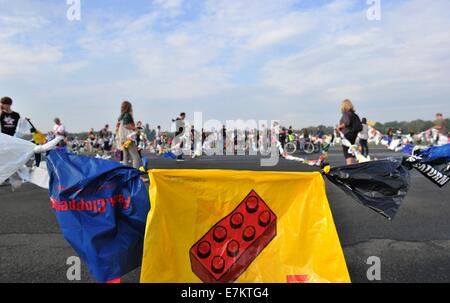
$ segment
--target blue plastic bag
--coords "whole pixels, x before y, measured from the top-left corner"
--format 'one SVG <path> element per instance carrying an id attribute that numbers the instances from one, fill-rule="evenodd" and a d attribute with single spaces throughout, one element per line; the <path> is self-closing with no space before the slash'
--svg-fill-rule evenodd
<path id="1" fill-rule="evenodd" d="M 431 147 L 421 152 L 420 152 L 419 156 L 422 158 L 422 162 L 424 163 L 431 164 L 444 164 L 450 162 L 450 144 L 446 144 L 446 145 L 434 147 Z"/>
<path id="2" fill-rule="evenodd" d="M 414 151 L 414 145 L 412 144 L 408 144 L 406 145 L 405 145 L 401 151 L 401 153 L 409 155 L 412 155 Z"/>
<path id="3" fill-rule="evenodd" d="M 50 177 L 50 194 L 51 204 L 64 237 L 87 265 L 90 272 L 98 282 L 107 282 L 123 276 L 141 265 L 145 227 L 150 205 L 148 190 L 140 178 L 140 174 L 138 170 L 126 167 L 116 162 L 84 156 L 79 156 L 58 150 L 50 152 L 47 158 L 47 165 Z"/>
<path id="4" fill-rule="evenodd" d="M 149 167 L 150 162 L 149 164 L 149 159 L 147 157 L 143 157 L 142 159 L 142 163 L 143 165 L 144 171 L 148 171 L 150 166 Z"/>
<path id="5" fill-rule="evenodd" d="M 177 157 L 172 151 L 168 151 L 164 153 L 163 156 L 165 158 L 172 159 L 176 159 Z"/>

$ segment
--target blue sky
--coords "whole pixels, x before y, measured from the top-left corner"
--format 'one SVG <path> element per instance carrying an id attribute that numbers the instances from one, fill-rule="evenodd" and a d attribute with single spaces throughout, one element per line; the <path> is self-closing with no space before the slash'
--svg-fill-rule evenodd
<path id="1" fill-rule="evenodd" d="M 184 110 L 191 116 L 194 111 L 202 111 L 205 119 L 227 120 L 232 119 L 279 119 L 283 124 L 298 127 L 321 124 L 334 125 L 339 118 L 339 102 L 347 97 L 353 100 L 360 115 L 376 121 L 432 119 L 437 111 L 449 116 L 450 76 L 450 4 L 449 0 L 382 0 L 381 21 L 368 21 L 366 0 L 205 0 L 81 0 L 81 21 L 71 22 L 66 18 L 67 0 L 0 0 L 0 95 L 10 95 L 15 101 L 15 110 L 31 118 L 42 129 L 51 129 L 53 117 L 60 116 L 69 130 L 76 132 L 115 123 L 122 99 L 133 101 L 137 118 L 153 126 L 160 124 L 168 129 L 171 119 Z"/>

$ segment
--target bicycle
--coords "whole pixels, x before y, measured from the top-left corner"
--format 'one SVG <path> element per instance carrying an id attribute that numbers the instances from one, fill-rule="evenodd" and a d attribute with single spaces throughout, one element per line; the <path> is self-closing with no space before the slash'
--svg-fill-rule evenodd
<path id="1" fill-rule="evenodd" d="M 312 154 L 315 152 L 319 152 L 320 150 L 319 146 L 314 144 L 309 140 L 308 140 L 304 142 L 302 151 L 306 153 L 307 154 Z M 286 143 L 284 149 L 288 155 L 292 155 L 297 151 L 297 147 L 299 144 L 299 139 L 294 139 L 296 140 Z"/>

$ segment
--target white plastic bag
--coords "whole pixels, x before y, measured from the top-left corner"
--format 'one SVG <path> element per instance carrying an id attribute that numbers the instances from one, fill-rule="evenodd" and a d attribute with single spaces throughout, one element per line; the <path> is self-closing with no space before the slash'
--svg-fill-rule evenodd
<path id="1" fill-rule="evenodd" d="M 16 130 L 15 137 L 21 138 L 26 135 L 31 135 L 31 126 L 27 119 L 21 118 L 20 117 Z"/>
<path id="2" fill-rule="evenodd" d="M 62 136 L 57 136 L 52 140 L 43 145 L 40 145 L 36 146 L 35 144 L 34 153 L 38 154 L 41 153 L 45 153 L 56 148 L 56 147 L 60 142 L 64 140 L 64 137 Z"/>
<path id="3" fill-rule="evenodd" d="M 398 146 L 399 148 L 402 144 L 400 139 L 393 139 L 391 142 L 391 143 L 388 148 L 390 150 L 395 151 Z"/>
<path id="4" fill-rule="evenodd" d="M 24 182 L 28 182 L 30 178 L 30 172 L 29 168 L 25 165 L 24 165 L 18 169 L 18 171 L 9 177 L 9 182 L 13 190 L 17 190 L 22 186 Z"/>
<path id="5" fill-rule="evenodd" d="M 46 163 L 44 160 L 43 162 L 41 162 L 39 167 L 33 167 L 30 171 L 30 173 L 29 182 L 38 186 L 44 189 L 49 189 L 49 176 L 47 168 Z"/>
<path id="6" fill-rule="evenodd" d="M 300 163 L 304 163 L 305 161 L 305 159 L 303 158 L 295 157 L 291 155 L 287 155 L 285 158 L 286 160 L 300 162 Z"/>
<path id="7" fill-rule="evenodd" d="M 1 184 L 15 173 L 29 161 L 34 155 L 34 150 L 36 145 L 28 141 L 6 135 L 0 133 L 0 184 Z"/>

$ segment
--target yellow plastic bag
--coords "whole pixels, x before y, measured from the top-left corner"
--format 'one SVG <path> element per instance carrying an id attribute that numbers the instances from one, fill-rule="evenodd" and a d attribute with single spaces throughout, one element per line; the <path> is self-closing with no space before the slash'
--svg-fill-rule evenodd
<path id="1" fill-rule="evenodd" d="M 41 145 L 45 144 L 47 140 L 46 139 L 45 135 L 44 135 L 39 131 L 35 131 L 37 132 L 33 133 L 33 140 L 36 144 Z"/>
<path id="2" fill-rule="evenodd" d="M 152 208 L 147 222 L 141 282 L 237 282 L 241 283 L 332 282 L 351 282 L 325 191 L 324 179 L 320 173 L 257 172 L 249 171 L 201 170 L 150 170 L 151 182 L 150 193 Z"/>

